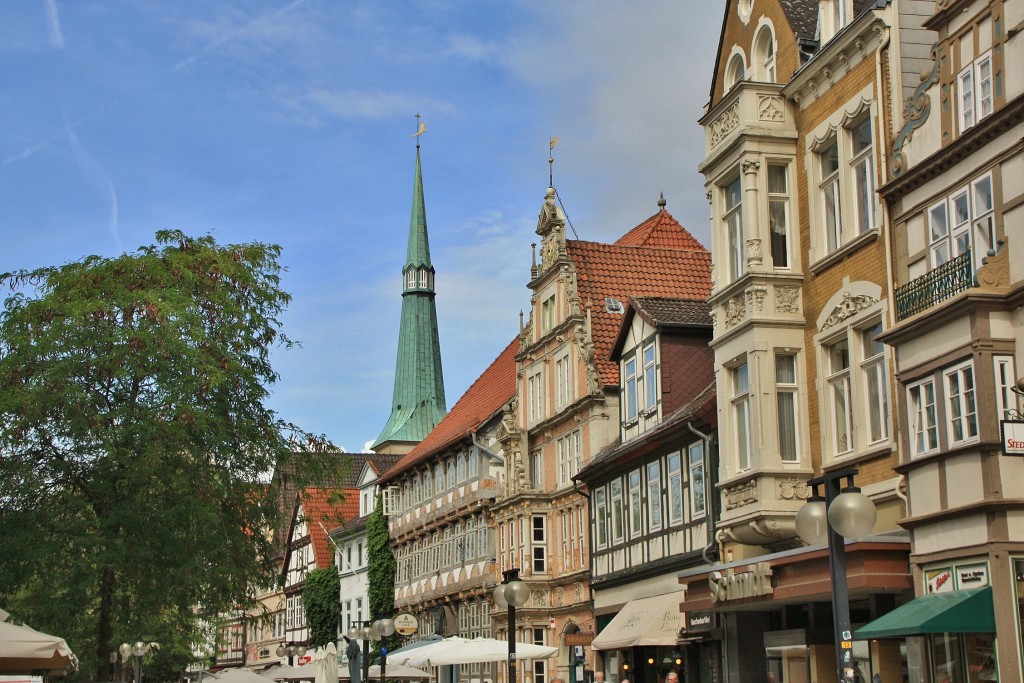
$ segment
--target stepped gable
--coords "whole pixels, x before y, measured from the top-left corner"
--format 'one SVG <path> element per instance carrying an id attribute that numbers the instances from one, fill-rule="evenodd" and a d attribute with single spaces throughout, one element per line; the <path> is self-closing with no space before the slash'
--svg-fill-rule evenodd
<path id="1" fill-rule="evenodd" d="M 575 267 L 579 300 L 591 306 L 591 332 L 601 384 L 617 386 L 619 382 L 618 364 L 611 361 L 610 355 L 623 320 L 621 314 L 608 312 L 605 302 L 607 298 L 615 299 L 624 305 L 633 297 L 662 297 L 704 301 L 711 295 L 711 254 L 663 209 L 658 214 L 635 228 L 613 245 L 576 240 L 566 240 L 566 250 Z M 681 247 L 675 245 L 694 245 Z"/>
<path id="2" fill-rule="evenodd" d="M 392 479 L 474 432 L 485 422 L 497 414 L 516 394 L 516 372 L 515 357 L 519 349 L 518 336 L 501 353 L 467 390 L 451 410 L 424 439 L 382 478 L 381 482 Z"/>
<path id="3" fill-rule="evenodd" d="M 344 520 L 359 516 L 359 499 L 357 495 L 348 495 L 340 504 L 331 502 L 329 498 L 333 489 L 307 488 L 300 494 L 308 532 L 310 536 L 317 568 L 324 568 L 334 563 L 334 553 L 327 534 L 327 529 L 335 528 Z"/>

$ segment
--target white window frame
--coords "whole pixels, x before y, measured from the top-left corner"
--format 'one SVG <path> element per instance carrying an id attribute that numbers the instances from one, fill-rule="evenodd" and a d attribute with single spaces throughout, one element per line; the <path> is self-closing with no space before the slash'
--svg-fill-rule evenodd
<path id="1" fill-rule="evenodd" d="M 868 444 L 876 444 L 889 439 L 889 386 L 887 370 L 885 346 L 875 338 L 883 331 L 882 321 L 878 320 L 875 324 L 862 327 L 857 330 L 860 347 L 859 361 L 863 388 L 863 401 L 865 410 Z M 873 432 L 877 425 L 878 433 Z M 877 348 L 871 349 L 872 343 Z"/>
<path id="2" fill-rule="evenodd" d="M 606 487 L 602 486 L 594 492 L 594 531 L 596 538 L 596 548 L 603 549 L 608 546 L 609 533 L 608 532 L 609 521 L 608 516 L 608 493 Z"/>
<path id="3" fill-rule="evenodd" d="M 838 134 L 834 136 L 816 152 L 818 175 L 818 189 L 822 211 L 822 222 L 825 232 L 825 241 L 826 253 L 832 253 L 838 250 L 844 243 L 843 237 L 844 229 L 841 174 L 842 162 Z M 829 151 L 835 149 L 836 161 L 834 169 L 826 169 L 826 159 L 830 158 Z"/>
<path id="4" fill-rule="evenodd" d="M 630 538 L 635 538 L 640 536 L 643 532 L 644 527 L 643 520 L 643 511 L 644 507 L 643 494 L 644 490 L 643 483 L 643 472 L 640 467 L 631 471 L 627 476 L 628 486 L 628 499 L 629 511 L 627 517 Z"/>
<path id="5" fill-rule="evenodd" d="M 532 574 L 547 574 L 547 516 L 543 514 L 535 514 L 531 516 L 531 562 Z"/>
<path id="6" fill-rule="evenodd" d="M 528 417 L 531 424 L 542 420 L 546 414 L 544 408 L 544 397 L 543 374 L 542 368 L 538 367 L 527 377 L 527 399 L 529 403 L 528 412 Z"/>
<path id="7" fill-rule="evenodd" d="M 689 445 L 687 449 L 689 472 L 690 506 L 690 520 L 707 515 L 706 466 L 706 454 L 705 443 L 702 439 Z"/>
<path id="8" fill-rule="evenodd" d="M 666 466 L 668 522 L 670 526 L 682 523 L 685 519 L 686 507 L 683 489 L 683 454 L 680 450 L 668 454 L 666 458 Z"/>
<path id="9" fill-rule="evenodd" d="M 947 412 L 946 419 L 947 435 L 950 446 L 954 447 L 979 441 L 979 427 L 977 403 L 976 375 L 972 359 L 954 366 L 943 370 L 943 390 Z M 957 438 L 958 427 L 960 434 Z"/>
<path id="10" fill-rule="evenodd" d="M 567 350 L 562 356 L 556 359 L 556 408 L 560 409 L 568 405 L 573 400 L 572 385 L 572 366 L 570 353 Z"/>
<path id="11" fill-rule="evenodd" d="M 623 421 L 626 426 L 631 426 L 634 421 L 638 419 L 639 411 L 639 402 L 638 387 L 640 380 L 637 372 L 638 364 L 636 357 L 631 354 L 625 361 L 623 365 L 624 371 L 623 389 L 624 393 L 623 406 Z"/>
<path id="12" fill-rule="evenodd" d="M 647 511 L 649 531 L 659 530 L 663 527 L 665 515 L 663 497 L 661 492 L 662 474 L 661 460 L 656 460 L 646 464 Z"/>
<path id="13" fill-rule="evenodd" d="M 760 77 L 763 82 L 776 83 L 776 42 L 773 27 L 767 23 L 763 23 L 757 31 L 752 48 L 752 52 L 758 67 L 756 75 Z"/>
<path id="14" fill-rule="evenodd" d="M 976 58 L 959 72 L 956 83 L 957 96 L 956 98 L 959 132 L 962 133 L 993 113 L 994 109 L 994 78 L 992 56 L 992 51 L 988 50 Z"/>
<path id="15" fill-rule="evenodd" d="M 907 395 L 908 419 L 910 430 L 910 449 L 912 458 L 925 456 L 937 452 L 939 448 L 938 397 L 934 377 L 930 376 L 907 385 L 906 391 Z"/>
<path id="16" fill-rule="evenodd" d="M 612 543 L 621 543 L 624 539 L 626 525 L 624 492 L 623 482 L 621 478 L 616 478 L 609 483 L 609 496 L 611 519 L 611 539 Z"/>
<path id="17" fill-rule="evenodd" d="M 641 346 L 642 379 L 643 413 L 647 415 L 657 410 L 658 400 L 658 372 L 656 344 L 652 341 Z"/>
<path id="18" fill-rule="evenodd" d="M 839 458 L 853 453 L 855 449 L 854 424 L 854 404 L 851 369 L 853 362 L 850 340 L 846 333 L 823 343 L 823 350 L 828 388 L 826 392 L 826 397 L 831 435 L 832 457 Z M 845 366 L 839 364 L 841 360 L 836 351 L 841 347 L 845 347 Z"/>
<path id="19" fill-rule="evenodd" d="M 875 228 L 877 218 L 875 190 L 876 186 L 874 127 L 870 116 L 864 115 L 846 129 L 846 136 L 849 141 L 851 157 L 849 163 L 851 178 L 851 194 L 854 200 L 852 204 L 854 213 L 853 223 L 857 235 L 863 234 Z M 868 144 L 859 150 L 856 147 L 859 137 L 859 130 L 866 125 Z"/>
<path id="20" fill-rule="evenodd" d="M 731 368 L 730 373 L 732 384 L 732 410 L 736 443 L 736 465 L 739 472 L 748 471 L 751 466 L 751 433 L 752 429 L 750 403 L 751 398 L 748 363 L 745 361 Z"/>
<path id="21" fill-rule="evenodd" d="M 972 261 L 975 268 L 982 266 L 982 260 L 995 245 L 994 204 L 993 175 L 987 173 L 960 187 L 929 207 L 927 214 L 929 249 L 929 263 L 933 269 L 961 255 L 969 248 L 972 252 Z"/>
<path id="22" fill-rule="evenodd" d="M 720 187 L 720 191 L 722 199 L 722 221 L 724 228 L 728 252 L 727 267 L 727 281 L 732 282 L 740 279 L 746 272 L 746 253 L 743 214 L 743 185 L 742 176 L 738 175 Z"/>
<path id="23" fill-rule="evenodd" d="M 777 443 L 780 460 L 784 463 L 799 463 L 801 454 L 800 443 L 801 428 L 799 406 L 800 398 L 799 393 L 798 358 L 796 353 L 777 351 L 774 356 L 775 364 L 775 381 L 777 430 L 778 438 Z M 784 418 L 792 424 L 792 436 L 791 453 L 784 447 L 783 436 L 786 431 L 783 426 Z M 786 377 L 781 371 L 780 358 L 792 363 L 792 379 Z"/>
<path id="24" fill-rule="evenodd" d="M 1020 399 L 1013 389 L 1016 385 L 1015 358 L 1011 355 L 994 355 L 993 364 L 996 394 L 997 420 L 1009 420 L 1018 417 L 1020 412 Z"/>
<path id="25" fill-rule="evenodd" d="M 780 270 L 791 270 L 790 243 L 790 191 L 789 164 L 785 162 L 769 162 L 766 175 L 768 202 L 769 236 L 769 243 L 773 268 Z M 783 184 L 782 188 L 772 185 L 773 169 L 782 169 L 781 177 Z M 774 235 L 783 236 L 777 241 Z M 782 226 L 777 225 L 781 217 Z"/>

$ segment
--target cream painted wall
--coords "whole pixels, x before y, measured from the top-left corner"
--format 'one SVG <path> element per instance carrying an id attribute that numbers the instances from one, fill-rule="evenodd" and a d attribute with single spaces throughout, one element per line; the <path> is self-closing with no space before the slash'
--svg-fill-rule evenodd
<path id="1" fill-rule="evenodd" d="M 970 516 L 960 516 L 955 519 L 930 524 L 926 527 L 916 529 L 913 536 L 913 552 L 918 555 L 939 552 L 957 548 L 965 548 L 981 546 L 987 542 L 988 536 L 986 520 L 984 513 Z"/>
<path id="2" fill-rule="evenodd" d="M 915 338 L 901 343 L 898 352 L 898 360 L 899 370 L 903 371 L 928 361 L 950 350 L 964 345 L 970 342 L 971 338 L 970 321 L 964 316 L 947 324 L 936 330 L 932 330 Z"/>
<path id="3" fill-rule="evenodd" d="M 981 473 L 981 456 L 975 452 L 949 457 L 945 460 L 947 503 L 949 507 L 957 507 L 977 502 L 983 499 L 984 495 L 983 484 Z"/>

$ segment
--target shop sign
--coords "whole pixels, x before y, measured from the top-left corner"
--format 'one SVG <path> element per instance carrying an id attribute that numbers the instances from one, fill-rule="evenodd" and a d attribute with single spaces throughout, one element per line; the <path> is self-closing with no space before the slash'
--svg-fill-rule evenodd
<path id="1" fill-rule="evenodd" d="M 766 562 L 757 562 L 748 571 L 737 573 L 731 568 L 724 573 L 717 571 L 710 572 L 709 581 L 712 602 L 719 602 L 765 595 L 771 595 L 773 591 L 771 583 L 772 571 L 770 565 Z"/>
<path id="2" fill-rule="evenodd" d="M 567 633 L 564 637 L 566 646 L 589 646 L 594 639 L 595 635 L 592 633 L 576 632 L 578 633 Z"/>
<path id="3" fill-rule="evenodd" d="M 933 593 L 950 592 L 954 590 L 955 586 L 952 580 L 953 577 L 952 568 L 945 567 L 926 571 L 926 576 L 928 591 L 929 594 Z"/>
<path id="4" fill-rule="evenodd" d="M 698 633 L 710 631 L 715 628 L 715 613 L 704 611 L 698 612 L 688 612 L 686 615 L 686 631 L 688 634 L 693 633 Z"/>
<path id="5" fill-rule="evenodd" d="M 986 564 L 982 563 L 981 564 L 957 566 L 958 586 L 960 589 L 981 588 L 989 585 L 988 569 Z"/>
<path id="6" fill-rule="evenodd" d="M 1024 421 L 1012 421 L 1002 420 L 1001 424 L 1003 440 L 1003 452 L 1007 455 L 1024 456 Z"/>
<path id="7" fill-rule="evenodd" d="M 394 617 L 395 631 L 402 636 L 409 636 L 415 634 L 418 628 L 418 620 L 412 614 L 406 613 L 402 613 Z"/>

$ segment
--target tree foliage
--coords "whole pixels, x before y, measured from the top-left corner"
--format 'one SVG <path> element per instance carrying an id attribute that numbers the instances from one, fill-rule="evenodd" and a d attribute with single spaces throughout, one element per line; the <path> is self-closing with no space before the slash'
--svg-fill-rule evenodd
<path id="1" fill-rule="evenodd" d="M 317 648 L 337 640 L 337 632 L 340 613 L 339 588 L 339 574 L 336 566 L 330 565 L 312 571 L 307 575 L 302 597 L 305 614 L 310 630 L 310 648 Z"/>
<path id="2" fill-rule="evenodd" d="M 376 505 L 367 520 L 368 584 L 368 598 L 371 620 L 375 621 L 379 619 L 394 616 L 394 598 L 396 567 L 396 562 L 390 547 L 388 523 L 383 513 L 382 499 L 378 497 Z M 391 636 L 386 643 L 389 649 L 396 647 L 400 638 Z"/>
<path id="3" fill-rule="evenodd" d="M 289 345 L 278 319 L 291 298 L 280 286 L 279 246 L 254 243 L 220 246 L 209 236 L 193 238 L 177 231 L 157 232 L 157 243 L 114 258 L 93 256 L 61 266 L 0 275 L 0 282 L 11 289 L 0 316 L 0 547 L 7 549 L 0 567 L 0 603 L 31 625 L 63 635 L 82 660 L 84 670 L 106 679 L 108 655 L 122 640 L 186 641 L 195 631 L 199 615 L 252 606 L 255 593 L 276 578 L 269 557 L 280 512 L 277 472 L 287 472 L 290 487 L 332 480 L 338 458 L 321 456 L 329 447 L 322 438 L 303 433 L 263 404 L 276 379 L 269 355 L 275 345 Z"/>

